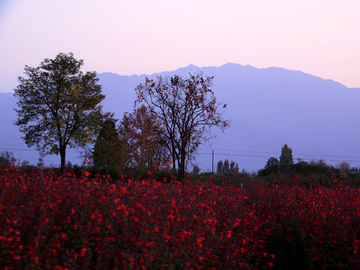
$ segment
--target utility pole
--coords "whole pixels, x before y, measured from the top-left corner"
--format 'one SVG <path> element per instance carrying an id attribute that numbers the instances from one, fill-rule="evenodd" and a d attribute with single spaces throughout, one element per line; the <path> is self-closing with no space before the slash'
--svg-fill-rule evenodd
<path id="1" fill-rule="evenodd" d="M 214 150 L 212 150 L 212 174 L 214 174 Z"/>

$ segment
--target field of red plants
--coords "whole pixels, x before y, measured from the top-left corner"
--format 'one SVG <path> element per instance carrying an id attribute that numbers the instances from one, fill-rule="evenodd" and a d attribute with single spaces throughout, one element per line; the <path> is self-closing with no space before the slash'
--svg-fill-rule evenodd
<path id="1" fill-rule="evenodd" d="M 149 179 L 145 180 L 124 179 L 111 183 L 107 177 L 90 179 L 85 176 L 78 180 L 72 173 L 59 177 L 53 173 L 25 175 L 15 168 L 1 170 L 0 189 L 0 269 L 7 269 L 360 269 L 359 255 L 360 249 L 360 192 L 358 188 L 348 188 L 337 184 L 327 188 L 320 186 L 310 188 L 297 185 L 261 186 L 252 183 L 243 189 L 233 186 L 221 186 L 208 183 L 185 182 L 164 183 Z"/>

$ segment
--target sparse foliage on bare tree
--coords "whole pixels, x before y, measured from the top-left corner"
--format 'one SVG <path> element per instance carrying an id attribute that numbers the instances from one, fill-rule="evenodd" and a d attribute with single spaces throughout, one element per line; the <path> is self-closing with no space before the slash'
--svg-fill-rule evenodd
<path id="1" fill-rule="evenodd" d="M 12 151 L 7 151 L 1 151 L 0 156 L 0 170 L 2 166 L 14 166 L 16 162 L 16 160 L 14 156 Z"/>
<path id="2" fill-rule="evenodd" d="M 87 72 L 84 74 L 79 70 L 83 64 L 83 60 L 76 60 L 71 52 L 68 54 L 60 53 L 53 59 L 45 59 L 37 68 L 26 66 L 24 73 L 27 78 L 19 77 L 19 84 L 14 91 L 14 96 L 18 98 L 18 108 L 14 108 L 18 115 L 18 118 L 15 124 L 19 126 L 20 130 L 24 135 L 23 139 L 29 147 L 34 146 L 43 154 L 60 154 L 61 158 L 61 173 L 65 164 L 66 147 L 74 148 L 79 147 L 84 147 L 89 143 L 94 141 L 97 133 L 107 115 L 102 112 L 102 107 L 99 103 L 106 97 L 101 92 L 101 86 L 97 84 L 96 72 Z"/>
<path id="3" fill-rule="evenodd" d="M 145 104 L 155 116 L 162 125 L 156 126 L 152 126 L 152 130 L 157 132 L 170 152 L 173 163 L 173 170 L 179 169 L 179 179 L 182 180 L 184 176 L 186 164 L 192 157 L 199 145 L 213 137 L 209 131 L 212 126 L 217 126 L 223 129 L 228 126 L 228 122 L 223 119 L 221 109 L 226 106 L 217 102 L 213 92 L 210 88 L 212 85 L 213 77 L 205 77 L 199 72 L 186 79 L 176 75 L 172 77 L 158 77 L 156 81 L 146 78 L 145 84 L 141 84 L 136 88 L 137 98 L 135 105 L 139 103 Z"/>

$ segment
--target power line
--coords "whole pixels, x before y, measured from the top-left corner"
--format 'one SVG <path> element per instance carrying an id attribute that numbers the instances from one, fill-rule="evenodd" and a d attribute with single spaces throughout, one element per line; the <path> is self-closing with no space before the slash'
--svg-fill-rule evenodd
<path id="1" fill-rule="evenodd" d="M 253 153 L 266 154 L 275 155 L 279 155 L 282 153 L 274 152 L 253 151 L 249 150 L 235 150 L 225 149 L 215 148 L 210 150 L 204 149 L 200 149 L 197 151 L 214 151 L 212 150 L 221 151 L 233 152 L 242 153 Z M 322 157 L 341 158 L 355 158 L 360 159 L 360 156 L 351 156 L 331 155 L 312 154 L 308 154 L 304 153 L 306 154 L 296 154 L 296 156 L 311 156 L 309 157 L 315 156 Z M 5 150 L 29 151 L 38 151 L 35 149 L 24 149 L 10 148 L 6 148 L 0 147 L 0 149 Z M 265 158 L 269 156 L 248 155 L 245 154 L 241 155 L 234 155 L 234 156 L 255 157 L 263 157 Z M 22 146 L 24 145 L 16 144 L 0 144 L 1 147 L 1 145 L 12 146 Z M 76 153 L 80 151 L 73 151 L 69 150 L 71 151 L 67 151 L 67 153 Z M 217 152 L 217 154 L 227 155 L 231 155 L 226 153 Z M 204 154 L 212 154 L 212 152 L 208 152 L 206 153 L 201 153 Z"/>
<path id="2" fill-rule="evenodd" d="M 257 158 L 269 158 L 269 156 L 265 156 L 251 155 L 231 154 L 225 153 L 217 153 L 219 152 L 215 153 L 218 155 L 227 156 L 246 157 Z M 341 161 L 343 157 L 339 156 L 339 159 L 326 159 L 326 161 Z M 347 161 L 352 162 L 360 162 L 360 160 L 346 159 Z M 314 160 L 314 159 L 310 157 L 308 158 L 301 159 L 303 160 L 307 160 L 309 161 Z M 323 158 L 319 158 L 316 160 L 320 160 Z M 205 153 L 208 154 L 210 155 L 210 153 Z M 358 158 L 360 158 L 359 156 Z"/>
<path id="3" fill-rule="evenodd" d="M 315 156 L 324 157 L 349 158 L 356 158 L 360 159 L 360 156 L 348 156 L 334 155 L 330 155 L 312 154 L 296 154 L 296 156 Z M 248 153 L 252 153 L 267 154 L 276 155 L 280 155 L 281 153 L 268 152 L 254 151 L 247 151 L 249 150 L 244 151 L 238 150 L 220 149 L 214 149 L 212 150 L 225 151 L 232 152 L 236 152 L 243 153 L 241 152 Z M 248 155 L 244 155 L 242 156 L 261 157 L 269 157 L 267 156 L 258 156 Z M 199 149 L 199 151 L 207 151 L 207 149 Z M 202 153 L 205 154 L 211 154 L 209 153 Z M 222 154 L 218 152 L 217 154 Z M 226 153 L 221 153 L 224 154 Z M 230 155 L 229 153 L 228 155 Z"/>
<path id="4" fill-rule="evenodd" d="M 24 149 L 10 148 L 6 148 L 0 147 L 0 149 L 5 150 L 16 151 L 14 150 L 19 151 L 34 151 L 38 152 L 38 150 L 34 149 Z M 66 151 L 66 153 L 76 153 L 80 151 L 78 151 Z"/>
<path id="5" fill-rule="evenodd" d="M 37 151 L 34 149 L 18 149 L 8 148 L 4 148 L 0 147 L 0 149 L 4 150 L 8 150 L 15 151 L 13 150 L 22 151 Z"/>
<path id="6" fill-rule="evenodd" d="M 0 142 L 0 145 L 4 145 L 9 146 L 7 145 L 18 146 L 25 146 L 21 144 L 1 144 Z"/>

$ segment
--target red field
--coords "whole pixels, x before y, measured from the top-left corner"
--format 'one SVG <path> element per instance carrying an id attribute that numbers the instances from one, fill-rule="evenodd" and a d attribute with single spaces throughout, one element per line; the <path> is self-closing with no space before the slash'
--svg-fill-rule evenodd
<path id="1" fill-rule="evenodd" d="M 360 189 L 335 186 L 330 188 L 316 187 L 311 189 L 295 185 L 273 187 L 248 186 L 244 189 L 207 184 L 187 183 L 168 184 L 149 179 L 142 181 L 124 179 L 113 184 L 106 179 L 77 179 L 72 175 L 61 177 L 53 175 L 23 175 L 14 168 L 1 171 L 0 188 L 0 269 L 268 269 L 360 269 L 359 255 L 360 231 Z"/>

